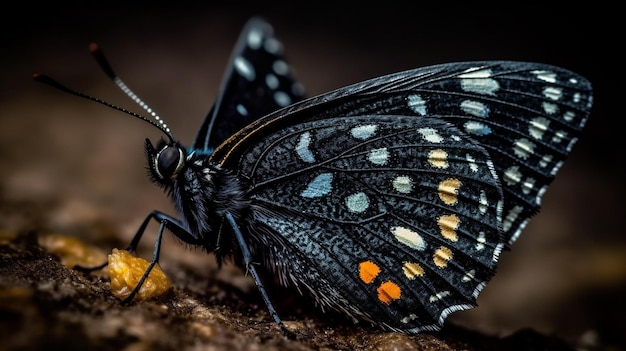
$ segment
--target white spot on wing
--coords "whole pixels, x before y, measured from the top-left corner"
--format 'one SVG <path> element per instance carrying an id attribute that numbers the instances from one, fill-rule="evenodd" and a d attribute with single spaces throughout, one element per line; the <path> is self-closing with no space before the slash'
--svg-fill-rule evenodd
<path id="1" fill-rule="evenodd" d="M 355 138 L 363 140 L 367 139 L 373 136 L 375 133 L 377 129 L 377 125 L 369 124 L 371 125 L 364 125 L 355 127 L 351 129 L 351 135 Z"/>
<path id="2" fill-rule="evenodd" d="M 473 269 L 467 272 L 466 272 L 462 279 L 462 282 L 469 282 L 475 279 L 475 269 L 474 271 Z"/>
<path id="3" fill-rule="evenodd" d="M 575 103 L 579 103 L 581 100 L 581 94 L 579 93 L 574 93 L 573 98 L 573 102 Z"/>
<path id="4" fill-rule="evenodd" d="M 308 132 L 304 132 L 306 133 L 301 134 L 297 145 L 296 146 L 295 150 L 298 155 L 302 161 L 309 163 L 315 163 L 315 157 L 310 148 L 311 138 L 311 134 Z"/>
<path id="5" fill-rule="evenodd" d="M 519 166 L 511 166 L 504 171 L 504 174 L 503 179 L 506 184 L 510 186 L 514 185 L 520 182 L 522 177 L 522 175 L 520 171 L 519 170 Z"/>
<path id="6" fill-rule="evenodd" d="M 566 148 L 566 149 L 568 152 L 571 151 L 572 147 L 573 147 L 577 140 L 577 138 L 572 138 Z"/>
<path id="7" fill-rule="evenodd" d="M 517 140 L 516 140 L 514 144 L 513 149 L 514 153 L 519 157 L 523 159 L 527 159 L 530 155 L 534 153 L 535 144 L 529 140 L 525 138 L 521 138 Z"/>
<path id="8" fill-rule="evenodd" d="M 279 75 L 287 75 L 289 72 L 289 67 L 287 63 L 285 61 L 281 60 L 277 60 L 273 63 L 272 68 L 275 73 Z"/>
<path id="9" fill-rule="evenodd" d="M 273 54 L 279 54 L 283 51 L 283 47 L 281 43 L 281 42 L 274 38 L 268 38 L 265 42 L 264 47 L 267 52 Z"/>
<path id="10" fill-rule="evenodd" d="M 535 179 L 529 177 L 527 178 L 526 178 L 522 184 L 522 192 L 527 195 L 533 190 L 536 181 L 535 180 Z"/>
<path id="11" fill-rule="evenodd" d="M 463 111 L 470 115 L 483 118 L 487 117 L 489 113 L 489 107 L 481 102 L 469 100 L 462 101 L 460 106 Z"/>
<path id="12" fill-rule="evenodd" d="M 549 86 L 544 88 L 543 93 L 545 97 L 555 101 L 559 100 L 562 96 L 562 90 L 563 89 L 555 87 Z"/>
<path id="13" fill-rule="evenodd" d="M 556 81 L 556 73 L 552 72 L 553 71 L 540 70 L 536 70 L 531 72 L 539 79 L 545 81 L 549 83 L 555 83 Z"/>
<path id="14" fill-rule="evenodd" d="M 475 244 L 475 249 L 478 251 L 480 251 L 484 249 L 485 248 L 486 238 L 484 232 L 480 232 L 478 236 L 476 246 Z"/>
<path id="15" fill-rule="evenodd" d="M 345 203 L 348 208 L 351 212 L 357 213 L 361 213 L 365 211 L 369 206 L 369 199 L 366 194 L 362 192 L 358 192 L 349 196 L 345 199 Z"/>
<path id="16" fill-rule="evenodd" d="M 542 106 L 544 110 L 547 114 L 554 114 L 558 112 L 558 105 L 553 103 L 545 102 L 544 103 L 543 101 Z"/>
<path id="17" fill-rule="evenodd" d="M 279 86 L 279 81 L 277 77 L 273 74 L 269 73 L 271 74 L 267 74 L 265 78 L 265 82 L 268 87 L 273 90 L 277 89 Z"/>
<path id="18" fill-rule="evenodd" d="M 464 91 L 487 95 L 494 95 L 497 90 L 499 90 L 499 83 L 494 79 L 490 77 L 492 73 L 490 69 L 481 69 L 471 68 L 467 70 L 462 74 L 458 76 L 461 78 L 461 87 Z"/>
<path id="19" fill-rule="evenodd" d="M 414 249 L 422 251 L 426 248 L 426 243 L 422 237 L 417 233 L 409 229 L 402 227 L 394 227 L 390 229 L 392 233 L 399 242 L 408 246 Z"/>
<path id="20" fill-rule="evenodd" d="M 260 48 L 263 39 L 263 35 L 262 31 L 257 28 L 252 30 L 248 33 L 247 39 L 247 43 L 248 47 L 254 50 Z"/>
<path id="21" fill-rule="evenodd" d="M 248 112 L 244 105 L 240 104 L 237 104 L 236 107 L 237 112 L 241 115 L 243 116 L 247 116 L 248 114 Z"/>
<path id="22" fill-rule="evenodd" d="M 559 143 L 561 142 L 568 137 L 566 132 L 562 130 L 557 130 L 552 138 L 552 142 L 555 143 Z"/>
<path id="23" fill-rule="evenodd" d="M 478 164 L 477 166 L 476 161 L 469 153 L 467 154 L 466 155 L 466 160 L 468 161 L 470 169 L 473 172 L 477 172 L 478 170 Z"/>
<path id="24" fill-rule="evenodd" d="M 415 112 L 423 116 L 424 115 L 426 114 L 426 102 L 419 95 L 415 94 L 416 95 L 412 95 L 408 96 L 408 104 L 407 102 L 408 107 L 412 109 Z"/>
<path id="25" fill-rule="evenodd" d="M 548 166 L 549 163 L 551 163 L 553 156 L 554 155 L 546 154 L 541 158 L 541 159 L 539 162 L 539 166 L 544 168 Z"/>
<path id="26" fill-rule="evenodd" d="M 563 163 L 563 161 L 560 161 L 556 163 L 550 173 L 551 175 L 555 175 L 558 170 L 562 167 Z"/>
<path id="27" fill-rule="evenodd" d="M 392 185 L 395 190 L 399 192 L 404 194 L 409 193 L 411 192 L 413 187 L 413 183 L 411 178 L 407 176 L 398 176 L 392 181 Z"/>
<path id="28" fill-rule="evenodd" d="M 479 204 L 478 208 L 481 214 L 485 214 L 487 212 L 488 208 L 488 202 L 486 194 L 484 190 L 480 190 L 480 193 Z"/>
<path id="29" fill-rule="evenodd" d="M 548 186 L 546 185 L 542 187 L 541 187 L 537 193 L 537 195 L 535 199 L 536 204 L 539 206 L 541 203 L 541 199 L 547 189 Z"/>
<path id="30" fill-rule="evenodd" d="M 469 121 L 464 124 L 465 131 L 469 133 L 475 135 L 480 136 L 484 136 L 490 134 L 491 134 L 492 131 L 489 126 L 483 123 L 474 121 Z"/>
<path id="31" fill-rule="evenodd" d="M 289 105 L 293 102 L 292 101 L 291 97 L 286 93 L 282 91 L 276 91 L 273 96 L 275 103 L 279 106 L 284 107 Z"/>
<path id="32" fill-rule="evenodd" d="M 576 114 L 574 112 L 570 111 L 566 111 L 563 115 L 563 117 L 565 121 L 570 122 L 576 117 Z"/>
<path id="33" fill-rule="evenodd" d="M 438 131 L 432 128 L 420 128 L 416 131 L 418 131 L 426 141 L 433 143 L 440 143 L 443 141 L 443 137 L 441 137 L 438 133 Z"/>
<path id="34" fill-rule="evenodd" d="M 503 221 L 503 230 L 504 232 L 508 232 L 511 228 L 513 224 L 517 219 L 517 218 L 523 209 L 521 206 L 514 206 L 509 212 L 506 216 Z"/>
<path id="35" fill-rule="evenodd" d="M 429 302 L 433 303 L 434 302 L 441 300 L 447 296 L 451 295 L 450 294 L 450 291 L 443 291 L 429 297 Z"/>
<path id="36" fill-rule="evenodd" d="M 372 163 L 378 165 L 386 165 L 389 158 L 389 154 L 387 148 L 378 148 L 380 149 L 375 149 L 370 151 L 368 155 L 368 160 Z"/>
<path id="37" fill-rule="evenodd" d="M 473 67 L 468 69 L 467 69 L 463 72 L 466 72 L 461 74 L 460 73 L 459 78 L 487 78 L 491 77 L 492 71 L 491 73 L 491 69 L 486 68 L 480 69 L 477 68 L 479 67 Z"/>
<path id="38" fill-rule="evenodd" d="M 495 95 L 495 92 L 499 89 L 499 85 L 497 81 L 493 79 L 463 79 L 461 82 L 461 86 L 464 91 L 476 93 L 486 95 Z"/>
<path id="39" fill-rule="evenodd" d="M 540 140 L 541 139 L 548 128 L 551 121 L 543 117 L 535 117 L 530 121 L 529 126 L 529 134 L 536 139 Z"/>
<path id="40" fill-rule="evenodd" d="M 249 81 L 253 81 L 256 77 L 256 73 L 253 66 L 244 58 L 240 56 L 239 56 L 234 59 L 234 66 L 236 71 L 243 77 Z"/>

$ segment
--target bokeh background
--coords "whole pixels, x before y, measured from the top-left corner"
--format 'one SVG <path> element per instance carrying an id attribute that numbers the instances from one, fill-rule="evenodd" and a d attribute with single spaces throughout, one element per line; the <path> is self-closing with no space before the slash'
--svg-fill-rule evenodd
<path id="1" fill-rule="evenodd" d="M 574 344 L 597 343 L 621 347 L 626 333 L 626 241 L 624 237 L 624 97 L 623 29 L 617 19 L 618 9 L 597 5 L 568 3 L 568 7 L 522 3 L 503 3 L 501 7 L 447 4 L 429 4 L 387 1 L 377 6 L 364 3 L 280 2 L 226 2 L 155 5 L 96 5 L 52 3 L 36 4 L 14 3 L 14 9 L 5 8 L 0 16 L 0 232 L 13 232 L 28 226 L 40 226 L 59 233 L 76 233 L 95 222 L 106 224 L 125 241 L 130 238 L 145 215 L 154 208 L 174 213 L 166 196 L 146 180 L 143 139 L 160 137 L 154 129 L 97 104 L 81 100 L 32 81 L 33 72 L 47 73 L 76 89 L 133 110 L 137 109 L 101 72 L 86 49 L 92 40 L 99 43 L 122 78 L 167 121 L 177 138 L 188 145 L 214 99 L 231 50 L 244 23 L 251 15 L 262 15 L 273 24 L 286 49 L 287 57 L 310 96 L 362 80 L 414 67 L 454 61 L 498 59 L 537 61 L 567 67 L 589 78 L 595 86 L 595 104 L 586 130 L 543 200 L 543 211 L 532 220 L 512 251 L 502 254 L 498 273 L 479 298 L 479 308 L 453 314 L 450 321 L 493 335 L 506 335 L 526 327 L 561 337 Z M 167 237 L 161 263 L 167 268 L 167 261 L 202 255 L 181 247 Z M 144 241 L 149 251 L 155 236 L 147 235 Z M 82 238 L 101 243 L 103 238 Z M 35 217 L 19 216 L 27 211 Z"/>

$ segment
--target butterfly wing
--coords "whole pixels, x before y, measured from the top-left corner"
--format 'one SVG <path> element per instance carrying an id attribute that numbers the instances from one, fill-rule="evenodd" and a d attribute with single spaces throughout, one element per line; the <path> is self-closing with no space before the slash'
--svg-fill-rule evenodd
<path id="1" fill-rule="evenodd" d="M 192 145 L 192 150 L 203 152 L 210 154 L 217 146 L 233 134 L 249 123 L 269 113 L 303 99 L 303 90 L 301 85 L 295 80 L 283 54 L 283 46 L 274 36 L 272 27 L 261 18 L 253 18 L 245 26 L 234 48 L 216 101 L 205 118 L 198 132 Z"/>
<path id="2" fill-rule="evenodd" d="M 500 225 L 502 194 L 488 153 L 457 128 L 438 118 L 417 119 L 411 116 L 367 115 L 316 120 L 290 125 L 266 136 L 241 159 L 239 175 L 250 182 L 251 217 L 248 223 L 252 251 L 264 260 L 263 266 L 286 285 L 307 291 L 322 305 L 342 311 L 348 315 L 376 322 L 392 329 L 413 332 L 435 329 L 450 311 L 473 307 L 476 295 L 493 274 L 497 257 L 504 243 Z"/>
<path id="3" fill-rule="evenodd" d="M 294 286 L 314 297 L 318 303 L 396 330 L 411 332 L 437 329 L 450 312 L 472 307 L 480 290 L 493 275 L 500 248 L 513 241 L 531 215 L 538 210 L 540 197 L 564 160 L 585 123 L 592 101 L 590 82 L 568 70 L 541 64 L 497 61 L 458 63 L 432 66 L 376 78 L 297 103 L 261 119 L 243 129 L 215 150 L 210 160 L 237 174 L 238 179 L 247 185 L 251 214 L 241 220 L 255 257 L 284 284 Z"/>
<path id="4" fill-rule="evenodd" d="M 508 243 L 514 242 L 530 217 L 539 210 L 541 197 L 570 151 L 586 122 L 592 103 L 592 91 L 590 83 L 584 78 L 568 70 L 544 64 L 520 62 L 493 61 L 489 62 L 469 62 L 437 65 L 398 73 L 361 82 L 293 105 L 262 119 L 245 129 L 219 148 L 213 159 L 222 164 L 235 162 L 250 148 L 254 148 L 261 135 L 287 126 L 298 120 L 318 120 L 338 116 L 354 116 L 377 114 L 439 118 L 450 123 L 488 151 L 493 163 L 504 193 L 503 232 Z"/>

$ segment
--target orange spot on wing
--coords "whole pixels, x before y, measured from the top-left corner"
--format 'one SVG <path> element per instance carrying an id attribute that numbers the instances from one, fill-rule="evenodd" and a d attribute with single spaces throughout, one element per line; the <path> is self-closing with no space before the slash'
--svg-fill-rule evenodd
<path id="1" fill-rule="evenodd" d="M 370 261 L 364 261 L 359 264 L 359 276 L 361 280 L 367 284 L 370 284 L 376 277 L 380 272 L 380 268 L 374 263 Z"/>
<path id="2" fill-rule="evenodd" d="M 401 291 L 400 287 L 396 284 L 390 281 L 385 281 L 387 282 L 382 283 L 377 290 L 378 294 L 378 299 L 386 304 L 390 304 L 394 300 L 399 299 L 401 295 Z"/>

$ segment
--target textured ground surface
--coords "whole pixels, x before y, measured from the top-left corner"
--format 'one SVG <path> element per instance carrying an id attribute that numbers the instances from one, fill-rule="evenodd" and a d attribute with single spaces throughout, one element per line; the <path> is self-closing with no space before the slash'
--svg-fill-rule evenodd
<path id="1" fill-rule="evenodd" d="M 520 9 L 513 15 L 502 11 L 423 9 L 417 14 L 389 5 L 383 9 L 346 9 L 311 7 L 306 13 L 277 6 L 264 10 L 220 7 L 180 8 L 29 8 L 3 12 L 1 38 L 4 46 L 0 68 L 0 301 L 0 350 L 70 349 L 117 350 L 232 350 L 413 350 L 566 349 L 570 347 L 623 350 L 626 279 L 626 246 L 622 221 L 624 186 L 622 132 L 613 124 L 625 117 L 615 87 L 622 85 L 615 63 L 623 62 L 597 39 L 617 31 L 603 26 L 618 23 L 605 18 L 589 33 L 594 9 L 537 14 L 532 10 Z M 502 254 L 498 273 L 479 298 L 477 309 L 453 314 L 443 332 L 410 337 L 350 324 L 340 317 L 318 313 L 309 302 L 277 288 L 269 291 L 287 325 L 300 333 L 296 340 L 283 339 L 270 319 L 252 281 L 230 265 L 217 271 L 213 257 L 181 246 L 168 235 L 164 243 L 161 267 L 173 282 L 173 291 L 156 300 L 124 307 L 111 295 L 106 275 L 86 275 L 66 269 L 68 254 L 54 255 L 49 246 L 40 246 L 52 236 L 73 237 L 103 257 L 114 247 L 124 248 L 146 214 L 154 208 L 173 213 L 163 193 L 146 180 L 142 139 L 159 137 L 152 129 L 101 106 L 80 100 L 31 82 L 32 72 L 46 72 L 75 88 L 125 107 L 133 106 L 96 67 L 86 49 L 89 42 L 98 41 L 126 82 L 166 119 L 177 137 L 188 144 L 215 96 L 229 52 L 246 17 L 259 13 L 267 15 L 286 44 L 287 54 L 310 95 L 378 75 L 429 64 L 472 59 L 510 59 L 540 61 L 570 68 L 588 77 L 596 87 L 596 100 L 588 128 L 544 198 L 543 212 L 533 219 L 512 251 Z M 140 250 L 149 258 L 157 227 L 150 226 Z"/>

